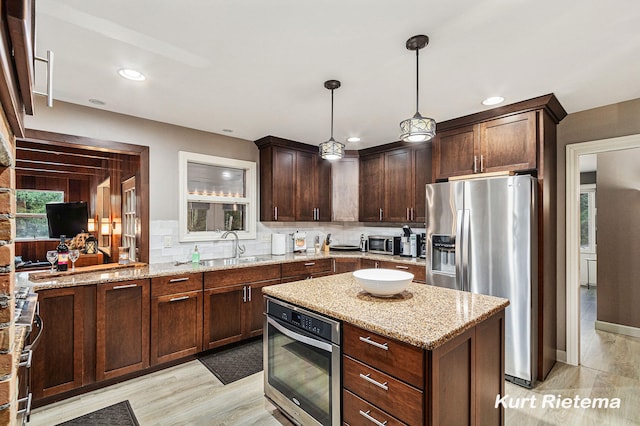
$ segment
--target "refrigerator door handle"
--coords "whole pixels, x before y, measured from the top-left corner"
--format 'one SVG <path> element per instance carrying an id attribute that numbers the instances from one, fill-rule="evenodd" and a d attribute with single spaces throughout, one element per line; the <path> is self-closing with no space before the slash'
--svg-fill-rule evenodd
<path id="1" fill-rule="evenodd" d="M 463 267 L 463 262 L 461 256 L 463 245 L 463 241 L 464 235 L 463 230 L 463 226 L 464 210 L 458 210 L 456 220 L 455 252 L 455 268 L 456 272 L 455 276 L 456 284 L 456 288 L 460 290 L 465 290 L 464 286 Z"/>
<path id="2" fill-rule="evenodd" d="M 460 288 L 464 291 L 470 291 L 470 273 L 469 269 L 470 255 L 470 246 L 469 242 L 470 236 L 470 210 L 462 210 L 462 229 L 461 233 L 462 237 L 461 250 L 460 254 L 462 259 L 460 259 L 462 274 L 462 285 Z"/>

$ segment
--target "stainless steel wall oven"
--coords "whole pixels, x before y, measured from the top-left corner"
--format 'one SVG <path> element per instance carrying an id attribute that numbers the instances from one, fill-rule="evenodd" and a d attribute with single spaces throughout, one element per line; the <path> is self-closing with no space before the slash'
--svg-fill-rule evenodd
<path id="1" fill-rule="evenodd" d="M 340 323 L 335 320 L 270 297 L 266 297 L 265 333 L 263 338 L 264 350 L 264 394 L 288 417 L 297 424 L 305 425 L 312 424 L 327 425 L 340 424 L 340 400 L 341 378 L 340 341 Z"/>

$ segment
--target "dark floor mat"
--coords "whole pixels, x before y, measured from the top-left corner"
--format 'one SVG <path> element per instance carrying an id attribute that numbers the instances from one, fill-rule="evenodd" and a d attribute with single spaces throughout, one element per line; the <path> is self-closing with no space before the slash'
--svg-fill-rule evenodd
<path id="1" fill-rule="evenodd" d="M 263 370 L 263 344 L 262 339 L 257 339 L 249 342 L 213 353 L 198 357 L 199 361 L 202 363 L 225 385 Z"/>
<path id="2" fill-rule="evenodd" d="M 65 422 L 58 424 L 60 425 L 71 426 L 139 426 L 139 424 L 128 400 L 126 400 L 115 404 L 90 413 Z"/>

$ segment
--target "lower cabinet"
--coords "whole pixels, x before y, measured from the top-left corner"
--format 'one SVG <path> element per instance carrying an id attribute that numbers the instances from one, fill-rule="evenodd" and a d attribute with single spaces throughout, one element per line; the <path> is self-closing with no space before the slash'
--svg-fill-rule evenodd
<path id="1" fill-rule="evenodd" d="M 85 351 L 84 333 L 85 329 L 85 307 L 90 306 L 90 298 L 85 295 L 95 295 L 95 286 L 82 286 L 47 290 L 38 292 L 39 313 L 44 325 L 38 346 L 33 355 L 32 385 L 34 402 L 37 407 L 37 401 L 64 392 L 80 387 L 92 377 L 86 378 L 83 370 Z"/>
<path id="2" fill-rule="evenodd" d="M 136 280 L 97 285 L 96 302 L 96 380 L 101 381 L 147 368 L 149 363 L 150 285 L 149 280 Z"/>
<path id="3" fill-rule="evenodd" d="M 361 268 L 361 258 L 333 258 L 334 263 L 333 270 L 336 274 L 348 272 L 352 272 Z"/>
<path id="4" fill-rule="evenodd" d="M 324 276 L 333 274 L 333 268 L 332 259 L 312 259 L 305 261 L 282 263 L 282 283 L 302 280 Z"/>
<path id="5" fill-rule="evenodd" d="M 208 272 L 204 273 L 204 281 L 203 308 L 204 312 L 203 331 L 204 338 L 203 349 L 207 350 L 245 339 L 251 337 L 260 335 L 262 331 L 264 304 L 262 293 L 262 287 L 280 283 L 281 270 L 279 264 Z"/>
<path id="6" fill-rule="evenodd" d="M 425 265 L 407 263 L 391 261 L 384 261 L 369 259 L 361 259 L 361 268 L 379 268 L 403 270 L 414 274 L 414 282 L 426 283 L 426 269 Z"/>

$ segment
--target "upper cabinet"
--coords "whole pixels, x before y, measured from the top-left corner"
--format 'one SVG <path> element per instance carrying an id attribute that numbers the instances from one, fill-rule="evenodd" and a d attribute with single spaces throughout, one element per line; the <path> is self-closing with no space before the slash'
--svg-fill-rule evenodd
<path id="1" fill-rule="evenodd" d="M 320 158 L 316 147 L 271 136 L 267 136 L 255 142 L 260 150 L 260 221 L 330 221 L 332 217 L 332 205 L 331 162 Z"/>
<path id="2" fill-rule="evenodd" d="M 359 168 L 360 172 L 360 183 L 359 200 L 360 222 L 424 222 L 425 214 L 425 185 L 430 182 L 431 174 L 430 144 L 425 143 L 415 144 L 410 144 L 399 142 L 361 151 Z"/>
<path id="3" fill-rule="evenodd" d="M 503 171 L 526 172 L 539 170 L 541 154 L 543 149 L 543 116 L 540 111 L 546 111 L 553 121 L 558 122 L 566 114 L 553 94 L 536 98 L 437 124 L 439 130 L 433 143 L 433 181 L 445 180 L 451 177 L 471 174 Z"/>

